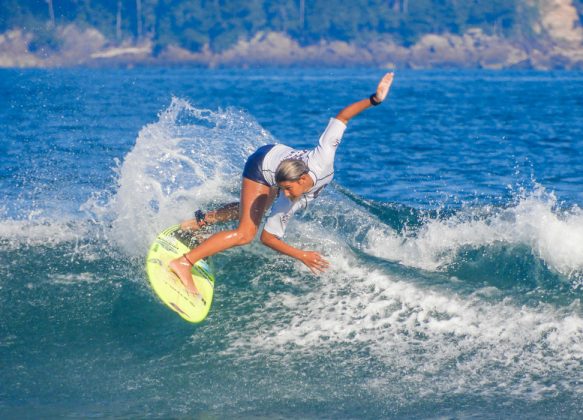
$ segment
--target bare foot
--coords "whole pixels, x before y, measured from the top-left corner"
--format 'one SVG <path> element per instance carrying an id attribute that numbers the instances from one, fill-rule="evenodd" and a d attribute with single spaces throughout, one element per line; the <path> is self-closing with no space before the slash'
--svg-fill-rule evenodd
<path id="1" fill-rule="evenodd" d="M 188 292 L 194 295 L 200 294 L 198 290 L 194 285 L 191 273 L 192 265 L 188 262 L 184 256 L 173 260 L 169 263 L 169 267 L 178 277 L 185 287 Z"/>

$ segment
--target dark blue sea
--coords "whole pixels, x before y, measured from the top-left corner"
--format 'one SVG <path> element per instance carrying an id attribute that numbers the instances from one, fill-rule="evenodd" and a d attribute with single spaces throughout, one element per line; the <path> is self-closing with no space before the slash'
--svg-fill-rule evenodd
<path id="1" fill-rule="evenodd" d="M 335 183 L 289 225 L 287 240 L 296 247 L 320 251 L 332 262 L 330 271 L 314 277 L 304 265 L 255 243 L 215 256 L 215 302 L 205 323 L 189 324 L 159 302 L 149 287 L 144 268 L 146 251 L 157 232 L 190 216 L 196 208 L 211 209 L 238 198 L 241 173 L 246 157 L 260 145 L 279 142 L 299 148 L 313 148 L 329 119 L 344 106 L 371 94 L 384 71 L 379 69 L 212 70 L 208 69 L 0 70 L 0 418 L 348 418 L 582 418 L 583 409 L 583 72 L 397 71 L 388 102 L 351 120 L 337 155 Z"/>

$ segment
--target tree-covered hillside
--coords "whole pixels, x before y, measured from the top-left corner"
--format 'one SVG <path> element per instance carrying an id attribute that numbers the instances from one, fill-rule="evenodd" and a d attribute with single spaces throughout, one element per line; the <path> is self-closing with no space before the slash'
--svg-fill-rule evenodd
<path id="1" fill-rule="evenodd" d="M 153 41 L 156 52 L 171 44 L 199 52 L 207 44 L 215 53 L 229 48 L 241 38 L 249 38 L 260 31 L 284 32 L 303 45 L 334 40 L 365 42 L 376 37 L 388 35 L 398 43 L 405 46 L 411 45 L 426 33 L 462 34 L 469 28 L 481 28 L 485 33 L 517 38 L 529 36 L 528 21 L 537 12 L 523 0 L 283 0 L 276 1 L 261 0 L 25 0 L 3 0 L 0 4 L 0 33 L 19 27 L 33 34 L 32 48 L 58 49 L 59 41 L 53 34 L 53 28 L 70 23 L 83 27 L 91 26 L 103 33 L 112 44 L 130 39 L 136 41 L 148 39 Z M 579 0 L 574 4 L 581 6 Z"/>

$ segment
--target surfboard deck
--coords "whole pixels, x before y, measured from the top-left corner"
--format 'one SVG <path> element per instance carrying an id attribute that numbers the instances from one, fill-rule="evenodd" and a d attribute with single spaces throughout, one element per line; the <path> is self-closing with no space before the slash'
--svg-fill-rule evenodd
<path id="1" fill-rule="evenodd" d="M 191 271 L 194 284 L 200 294 L 195 295 L 188 292 L 180 280 L 168 267 L 169 262 L 187 252 L 197 244 L 197 238 L 185 231 L 181 230 L 179 225 L 175 225 L 166 229 L 158 235 L 150 247 L 146 260 L 146 269 L 150 284 L 157 297 L 167 306 L 188 322 L 197 323 L 202 322 L 207 316 L 210 310 L 213 299 L 215 279 L 213 269 L 207 261 L 203 260 L 197 261 Z"/>

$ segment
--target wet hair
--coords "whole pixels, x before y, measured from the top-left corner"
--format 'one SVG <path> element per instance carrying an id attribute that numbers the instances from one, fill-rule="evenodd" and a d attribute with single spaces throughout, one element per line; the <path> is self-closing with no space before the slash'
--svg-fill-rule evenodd
<path id="1" fill-rule="evenodd" d="M 275 177 L 276 183 L 287 182 L 291 182 L 298 181 L 301 176 L 309 172 L 309 168 L 302 160 L 296 159 L 288 159 L 281 161 L 276 170 Z"/>

